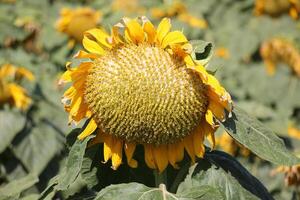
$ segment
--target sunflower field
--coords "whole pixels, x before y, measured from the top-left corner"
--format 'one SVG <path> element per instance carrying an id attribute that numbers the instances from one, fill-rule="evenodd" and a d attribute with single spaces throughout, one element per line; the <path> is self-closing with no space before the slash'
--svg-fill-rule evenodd
<path id="1" fill-rule="evenodd" d="M 0 200 L 149 200 L 182 200 L 257 199 L 300 200 L 300 0 L 111 0 L 0 0 Z"/>

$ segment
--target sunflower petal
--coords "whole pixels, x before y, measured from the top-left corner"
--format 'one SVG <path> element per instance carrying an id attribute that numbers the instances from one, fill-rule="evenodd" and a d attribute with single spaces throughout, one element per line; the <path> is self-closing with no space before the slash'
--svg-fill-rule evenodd
<path id="1" fill-rule="evenodd" d="M 194 145 L 193 140 L 193 136 L 192 134 L 184 138 L 183 143 L 184 141 L 184 146 L 186 150 L 192 161 L 192 163 L 195 163 L 195 158 Z"/>
<path id="2" fill-rule="evenodd" d="M 167 145 L 159 145 L 161 146 L 153 147 L 153 154 L 156 165 L 159 171 L 159 172 L 163 172 L 167 166 L 168 164 L 168 158 L 167 149 Z"/>
<path id="3" fill-rule="evenodd" d="M 146 17 L 142 17 L 143 25 L 143 29 L 147 36 L 147 41 L 149 44 L 153 44 L 155 40 L 156 35 L 156 31 L 154 26 Z"/>
<path id="4" fill-rule="evenodd" d="M 136 144 L 132 143 L 125 143 L 124 148 L 127 159 L 128 165 L 133 168 L 136 168 L 138 164 L 137 161 L 132 158 L 136 147 Z"/>
<path id="5" fill-rule="evenodd" d="M 112 151 L 112 169 L 116 170 L 120 165 L 122 162 L 122 148 L 123 144 L 122 140 L 115 138 L 113 138 L 113 145 L 111 149 Z"/>
<path id="6" fill-rule="evenodd" d="M 188 42 L 188 41 L 184 35 L 181 31 L 172 31 L 174 32 L 169 32 L 165 37 L 162 42 L 162 48 L 166 48 L 167 46 L 175 44 L 184 43 Z"/>
<path id="7" fill-rule="evenodd" d="M 89 51 L 91 53 L 102 55 L 105 54 L 105 50 L 95 41 L 91 38 L 88 37 L 88 34 L 84 34 L 84 39 L 83 37 L 82 43 L 85 49 Z"/>
<path id="8" fill-rule="evenodd" d="M 97 126 L 97 124 L 93 118 L 92 117 L 88 124 L 84 130 L 78 137 L 79 140 L 81 140 L 90 135 L 96 130 Z"/>
<path id="9" fill-rule="evenodd" d="M 158 26 L 157 31 L 157 41 L 160 43 L 158 44 L 162 44 L 162 42 L 165 37 L 169 32 L 171 28 L 171 23 L 169 18 L 166 18 L 162 19 L 162 20 Z"/>
<path id="10" fill-rule="evenodd" d="M 152 169 L 156 169 L 155 161 L 154 158 L 152 150 L 152 147 L 149 145 L 144 145 L 145 157 L 145 161 L 148 167 Z"/>
<path id="11" fill-rule="evenodd" d="M 194 148 L 195 155 L 200 158 L 202 158 L 204 154 L 205 150 L 203 143 L 204 141 L 204 131 L 202 127 L 200 126 L 198 126 L 194 132 L 193 134 Z"/>
<path id="12" fill-rule="evenodd" d="M 105 163 L 111 158 L 112 154 L 113 139 L 112 136 L 111 136 L 107 134 L 102 134 L 103 144 L 104 142 L 103 146 L 103 150 L 104 162 Z"/>
<path id="13" fill-rule="evenodd" d="M 136 20 L 132 19 L 124 19 L 125 27 L 126 27 L 125 34 L 128 35 L 131 41 L 136 44 L 140 43 L 144 41 L 144 32 L 142 27 Z"/>

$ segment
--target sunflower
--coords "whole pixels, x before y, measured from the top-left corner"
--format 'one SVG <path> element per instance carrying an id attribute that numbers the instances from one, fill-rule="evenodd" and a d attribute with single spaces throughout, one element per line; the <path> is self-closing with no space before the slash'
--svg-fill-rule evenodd
<path id="1" fill-rule="evenodd" d="M 280 166 L 275 169 L 271 172 L 271 175 L 279 174 L 280 173 L 284 173 L 284 181 L 286 186 L 299 186 L 300 184 L 300 165 L 295 165 L 293 166 Z"/>
<path id="2" fill-rule="evenodd" d="M 164 6 L 165 7 L 155 7 L 150 10 L 151 14 L 154 18 L 160 18 L 158 19 L 165 17 L 177 17 L 178 20 L 187 24 L 192 27 L 202 29 L 207 28 L 207 24 L 206 20 L 199 18 L 190 14 L 184 3 L 176 1 L 175 0 L 172 4 Z"/>
<path id="3" fill-rule="evenodd" d="M 67 70 L 61 77 L 61 83 L 68 82 L 73 82 L 72 86 L 65 92 L 62 99 L 65 109 L 69 114 L 69 122 L 77 123 L 84 119 L 88 119 L 87 125 L 77 138 L 81 140 L 95 132 L 96 136 L 91 142 L 92 144 L 103 143 L 104 163 L 111 159 L 113 169 L 117 169 L 122 162 L 123 148 L 127 159 L 128 166 L 137 167 L 138 163 L 133 157 L 137 144 L 144 147 L 145 162 L 151 169 L 158 169 L 161 173 L 169 163 L 175 168 L 179 167 L 177 163 L 183 159 L 185 150 L 194 163 L 196 157 L 203 157 L 205 149 L 203 142 L 206 137 L 214 146 L 214 133 L 218 125 L 215 119 L 225 120 L 225 110 L 231 112 L 231 98 L 215 77 L 207 72 L 197 61 L 192 59 L 191 52 L 192 48 L 182 31 L 170 31 L 172 22 L 167 18 L 162 19 L 157 28 L 145 17 L 136 19 L 123 18 L 121 22 L 113 26 L 110 34 L 101 29 L 91 29 L 84 34 L 83 45 L 88 52 L 80 51 L 73 57 L 86 60 L 76 67 L 71 67 L 71 63 L 67 63 Z"/>
<path id="4" fill-rule="evenodd" d="M 300 139 L 300 129 L 299 129 L 296 127 L 292 125 L 289 126 L 287 131 L 289 136 L 296 139 Z"/>
<path id="5" fill-rule="evenodd" d="M 111 5 L 113 11 L 121 11 L 127 14 L 136 13 L 142 14 L 146 12 L 146 9 L 142 6 L 140 5 L 139 0 L 132 0 L 128 1 L 120 0 L 114 0 Z"/>
<path id="6" fill-rule="evenodd" d="M 281 14 L 286 13 L 288 12 L 290 16 L 294 19 L 296 19 L 299 17 L 300 9 L 300 1 L 298 0 L 256 0 L 255 2 L 255 6 L 254 13 L 257 15 L 267 14 L 274 17 L 280 16 Z"/>
<path id="7" fill-rule="evenodd" d="M 266 66 L 266 67 L 268 74 L 272 75 L 275 73 L 276 65 L 280 63 L 284 63 L 288 65 L 297 76 L 300 77 L 300 52 L 296 45 L 295 45 L 290 41 L 286 39 L 280 38 L 272 38 L 272 39 L 265 41 L 262 45 L 260 49 L 260 54 L 262 57 Z"/>
<path id="8" fill-rule="evenodd" d="M 25 78 L 33 82 L 34 78 L 34 77 L 32 73 L 26 69 L 22 67 L 17 67 L 10 64 L 5 64 L 1 66 L 0 71 L 0 105 L 7 103 L 11 105 L 15 105 L 18 109 L 26 110 L 30 104 L 31 103 L 31 99 L 27 96 L 26 91 L 26 90 L 16 83 L 18 81 L 23 78 Z"/>
<path id="9" fill-rule="evenodd" d="M 56 25 L 57 30 L 68 35 L 71 39 L 71 41 L 76 42 L 80 42 L 82 41 L 84 32 L 88 30 L 96 27 L 99 22 L 101 18 L 101 13 L 90 8 L 86 7 L 85 7 L 73 9 L 67 8 L 63 8 L 60 12 L 60 17 L 57 21 L 55 27 Z"/>

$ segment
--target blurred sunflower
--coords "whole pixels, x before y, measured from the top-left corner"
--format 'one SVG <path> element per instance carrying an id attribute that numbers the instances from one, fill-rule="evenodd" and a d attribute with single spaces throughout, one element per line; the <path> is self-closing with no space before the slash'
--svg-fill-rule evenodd
<path id="1" fill-rule="evenodd" d="M 272 75 L 275 73 L 276 65 L 280 63 L 284 63 L 288 65 L 296 75 L 300 77 L 300 52 L 296 46 L 291 42 L 287 40 L 280 38 L 273 38 L 263 43 L 260 49 L 260 53 L 265 63 L 268 74 Z"/>
<path id="2" fill-rule="evenodd" d="M 288 12 L 291 17 L 295 19 L 296 19 L 299 17 L 300 9 L 300 1 L 298 0 L 256 0 L 255 3 L 255 8 L 254 13 L 257 15 L 268 14 L 274 17 L 275 17 Z"/>
<path id="3" fill-rule="evenodd" d="M 63 8 L 60 12 L 60 18 L 57 20 L 56 25 L 57 30 L 68 35 L 71 39 L 70 42 L 71 45 L 75 43 L 76 42 L 80 42 L 82 41 L 84 32 L 97 26 L 101 19 L 101 13 L 90 8 L 86 7 L 85 7 L 73 9 L 67 8 Z"/>
<path id="4" fill-rule="evenodd" d="M 192 15 L 188 12 L 188 10 L 184 4 L 184 3 L 176 1 L 173 1 L 171 5 L 167 5 L 164 7 L 155 7 L 150 10 L 152 17 L 160 19 L 166 17 L 177 17 L 178 20 L 183 22 L 187 24 L 192 27 L 197 28 L 207 28 L 207 24 L 206 20 L 202 19 Z"/>
<path id="5" fill-rule="evenodd" d="M 291 137 L 298 139 L 300 139 L 300 129 L 297 128 L 291 125 L 288 127 L 288 135 Z"/>
<path id="6" fill-rule="evenodd" d="M 233 156 L 239 155 L 239 154 L 245 157 L 248 157 L 250 154 L 251 153 L 250 150 L 245 147 L 234 140 L 228 133 L 224 131 L 221 136 L 217 137 L 216 140 L 216 145 L 218 146 L 226 152 Z"/>
<path id="7" fill-rule="evenodd" d="M 295 165 L 293 166 L 281 166 L 275 169 L 271 172 L 271 175 L 274 175 L 280 173 L 284 173 L 284 181 L 286 186 L 299 186 L 300 184 L 300 165 Z"/>
<path id="8" fill-rule="evenodd" d="M 26 90 L 16 83 L 16 82 L 21 80 L 21 79 L 25 78 L 33 82 L 34 78 L 34 77 L 32 73 L 26 69 L 22 67 L 17 67 L 10 64 L 5 64 L 1 66 L 0 71 L 0 105 L 2 105 L 6 103 L 8 103 L 15 106 L 20 109 L 25 110 L 27 109 L 31 102 L 31 100 L 26 93 Z"/>
<path id="9" fill-rule="evenodd" d="M 95 132 L 97 136 L 92 140 L 92 144 L 103 143 L 104 161 L 112 160 L 112 168 L 117 169 L 122 162 L 122 153 L 124 149 L 128 164 L 132 167 L 137 167 L 137 161 L 132 158 L 137 144 L 143 145 L 145 154 L 145 162 L 151 169 L 158 169 L 161 173 L 169 163 L 177 169 L 177 163 L 183 159 L 185 149 L 193 163 L 196 157 L 202 157 L 205 151 L 203 142 L 206 137 L 214 146 L 214 133 L 218 125 L 214 118 L 225 120 L 225 109 L 231 112 L 231 98 L 215 77 L 207 72 L 204 67 L 192 59 L 191 52 L 192 47 L 181 31 L 171 31 L 171 21 L 165 17 L 156 28 L 145 16 L 138 19 L 123 18 L 122 22 L 114 25 L 110 34 L 101 29 L 91 29 L 84 34 L 83 45 L 89 53 L 80 50 L 74 58 L 88 58 L 90 61 L 83 62 L 75 68 L 71 68 L 67 62 L 67 71 L 61 76 L 61 83 L 68 82 L 74 83 L 64 94 L 62 101 L 69 116 L 69 122 L 77 123 L 85 118 L 90 119 L 78 139 L 83 139 Z"/>
<path id="10" fill-rule="evenodd" d="M 112 9 L 115 11 L 122 11 L 126 14 L 133 14 L 131 13 L 140 14 L 144 14 L 146 12 L 145 8 L 140 5 L 139 4 L 139 0 L 132 0 L 128 1 L 120 0 L 114 0 L 112 3 Z"/>

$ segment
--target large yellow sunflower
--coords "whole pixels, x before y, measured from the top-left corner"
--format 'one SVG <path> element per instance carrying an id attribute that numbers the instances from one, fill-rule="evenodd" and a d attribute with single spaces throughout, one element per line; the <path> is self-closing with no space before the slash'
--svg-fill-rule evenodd
<path id="1" fill-rule="evenodd" d="M 14 105 L 18 108 L 23 110 L 27 109 L 31 102 L 31 100 L 26 93 L 26 90 L 15 82 L 21 79 L 25 78 L 31 81 L 35 79 L 32 73 L 26 69 L 22 67 L 17 67 L 10 64 L 5 64 L 1 66 L 0 71 L 0 105 L 4 105 L 2 104 L 7 103 Z"/>
<path id="2" fill-rule="evenodd" d="M 88 52 L 80 51 L 74 57 L 89 59 L 75 67 L 71 67 L 70 63 L 67 64 L 67 71 L 61 76 L 61 82 L 73 82 L 72 86 L 64 93 L 62 101 L 69 116 L 69 122 L 78 122 L 85 118 L 89 120 L 87 125 L 77 139 L 81 140 L 93 133 L 97 134 L 91 143 L 103 143 L 104 163 L 111 159 L 113 169 L 117 169 L 122 162 L 123 148 L 130 167 L 137 167 L 137 161 L 133 159 L 136 145 L 143 145 L 146 164 L 153 169 L 157 169 L 161 172 L 170 164 L 177 169 L 177 162 L 183 160 L 185 150 L 194 163 L 196 157 L 203 157 L 205 150 L 203 142 L 206 136 L 214 146 L 214 133 L 218 125 L 214 118 L 225 120 L 225 109 L 231 112 L 231 98 L 215 77 L 207 72 L 205 68 L 192 59 L 191 53 L 192 48 L 182 31 L 170 31 L 171 25 L 169 18 L 164 18 L 156 28 L 145 16 L 138 19 L 123 18 L 122 22 L 113 26 L 110 34 L 101 29 L 91 29 L 84 34 L 83 45 Z"/>

